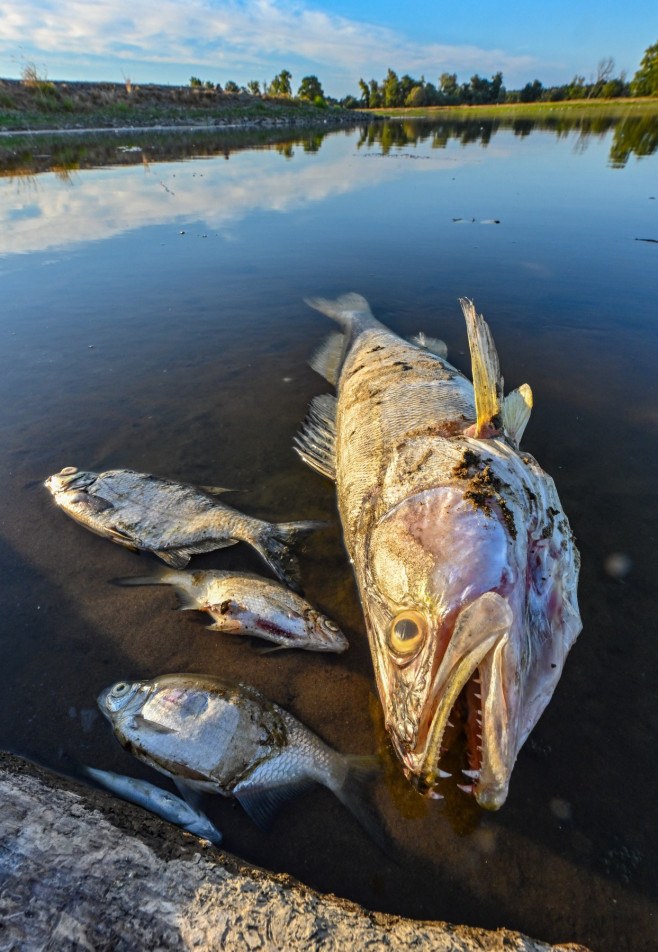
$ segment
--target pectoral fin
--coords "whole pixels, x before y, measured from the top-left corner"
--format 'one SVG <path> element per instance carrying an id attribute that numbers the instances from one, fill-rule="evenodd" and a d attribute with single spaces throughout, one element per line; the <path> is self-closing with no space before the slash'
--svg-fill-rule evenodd
<path id="1" fill-rule="evenodd" d="M 242 789 L 236 788 L 233 794 L 250 817 L 261 829 L 267 832 L 271 827 L 273 821 L 280 808 L 288 801 L 313 785 L 313 781 L 303 781 L 274 787 L 246 786 Z"/>
<path id="2" fill-rule="evenodd" d="M 146 728 L 150 731 L 160 734 L 169 734 L 178 733 L 177 729 L 168 727 L 158 722 L 146 718 L 142 715 L 138 714 L 133 717 L 133 725 L 135 729 Z"/>
<path id="3" fill-rule="evenodd" d="M 523 384 L 506 396 L 503 403 L 502 413 L 503 425 L 506 435 L 518 446 L 530 417 L 533 404 L 533 397 L 531 389 L 528 384 Z"/>
<path id="4" fill-rule="evenodd" d="M 315 397 L 311 402 L 307 416 L 298 435 L 294 438 L 294 448 L 303 460 L 312 468 L 333 481 L 336 481 L 336 462 L 335 453 L 336 431 L 336 398 L 329 394 L 324 394 Z"/>

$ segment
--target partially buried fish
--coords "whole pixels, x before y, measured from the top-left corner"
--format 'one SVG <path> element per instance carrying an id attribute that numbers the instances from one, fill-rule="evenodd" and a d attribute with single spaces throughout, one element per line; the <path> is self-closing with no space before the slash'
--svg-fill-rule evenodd
<path id="1" fill-rule="evenodd" d="M 343 755 L 330 748 L 298 720 L 248 685 L 201 674 L 170 674 L 143 681 L 121 681 L 102 692 L 97 700 L 102 713 L 108 718 L 120 743 L 136 757 L 175 780 L 180 789 L 213 793 L 236 798 L 254 821 L 266 829 L 281 803 L 315 781 L 328 787 L 380 844 L 383 838 L 378 821 L 364 797 L 363 785 L 372 774 L 373 758 Z"/>
<path id="2" fill-rule="evenodd" d="M 307 601 L 281 584 L 260 577 L 254 574 L 214 570 L 187 571 L 164 569 L 152 576 L 123 578 L 116 581 L 123 586 L 158 585 L 171 585 L 178 595 L 182 610 L 197 610 L 209 612 L 214 621 L 209 630 L 256 636 L 271 641 L 283 648 L 300 648 L 313 651 L 342 652 L 348 647 L 348 641 L 335 623 L 311 607 Z"/>
<path id="3" fill-rule="evenodd" d="M 77 772 L 107 790 L 128 801 L 139 805 L 191 833 L 208 840 L 218 846 L 222 840 L 222 834 L 200 810 L 195 809 L 179 797 L 147 781 L 83 765 L 78 765 Z"/>
<path id="4" fill-rule="evenodd" d="M 204 490 L 168 479 L 124 469 L 97 473 L 67 467 L 44 482 L 57 504 L 70 516 L 92 531 L 130 549 L 150 551 L 174 568 L 185 567 L 192 555 L 211 551 L 245 541 L 257 550 L 280 579 L 296 587 L 300 581 L 299 566 L 289 544 L 301 534 L 324 525 L 314 520 L 275 524 L 248 516 L 219 501 L 213 494 L 224 490 Z"/>
<path id="5" fill-rule="evenodd" d="M 332 335 L 312 359 L 312 366 L 337 386 L 337 396 L 316 396 L 297 442 L 298 453 L 316 470 L 335 481 L 346 546 L 356 574 L 380 696 L 390 737 L 408 776 L 421 793 L 435 797 L 437 781 L 446 775 L 439 765 L 444 750 L 465 735 L 467 792 L 473 792 L 479 804 L 494 810 L 504 804 L 516 755 L 551 697 L 581 625 L 576 594 L 580 558 L 552 479 L 518 445 L 533 406 L 530 388 L 525 384 L 503 399 L 503 382 L 490 329 L 469 300 L 462 300 L 472 359 L 473 385 L 439 353 L 401 339 L 374 318 L 364 297 L 351 293 L 335 301 L 315 299 L 307 303 L 339 322 L 343 333 Z"/>

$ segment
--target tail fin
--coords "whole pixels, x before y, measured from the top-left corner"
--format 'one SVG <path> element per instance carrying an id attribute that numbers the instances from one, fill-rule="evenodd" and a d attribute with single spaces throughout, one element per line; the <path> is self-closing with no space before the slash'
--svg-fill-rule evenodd
<path id="1" fill-rule="evenodd" d="M 322 298 L 310 298 L 305 300 L 308 305 L 336 321 L 347 331 L 359 330 L 366 326 L 379 326 L 379 322 L 373 316 L 368 303 L 364 297 L 353 292 L 343 295 L 334 301 Z"/>
<path id="2" fill-rule="evenodd" d="M 394 859 L 392 844 L 381 817 L 373 805 L 368 789 L 380 770 L 376 756 L 347 755 L 343 759 L 347 768 L 343 782 L 340 787 L 332 787 L 333 792 L 343 804 L 352 814 L 382 852 L 390 858 Z"/>
<path id="3" fill-rule="evenodd" d="M 476 312 L 473 302 L 469 299 L 463 297 L 460 301 L 466 322 L 472 365 L 472 373 L 477 415 L 476 431 L 474 435 L 478 438 L 490 436 L 502 429 L 503 380 L 500 371 L 498 356 L 490 329 L 483 317 Z"/>
<path id="4" fill-rule="evenodd" d="M 180 611 L 193 610 L 199 610 L 202 592 L 195 580 L 196 573 L 189 571 L 163 568 L 155 571 L 154 574 L 148 576 L 128 577 L 117 578 L 113 580 L 113 584 L 123 587 L 142 586 L 159 586 L 168 585 L 172 587 L 178 597 Z"/>
<path id="5" fill-rule="evenodd" d="M 301 592 L 301 573 L 298 561 L 290 546 L 300 537 L 316 529 L 325 527 L 327 523 L 315 520 L 302 521 L 285 523 L 263 523 L 261 531 L 250 541 L 259 552 L 279 579 L 295 591 Z"/>
<path id="6" fill-rule="evenodd" d="M 112 579 L 112 584 L 122 587 L 157 585 L 166 585 L 171 583 L 162 577 L 164 573 L 145 576 L 141 576 L 121 577 Z"/>

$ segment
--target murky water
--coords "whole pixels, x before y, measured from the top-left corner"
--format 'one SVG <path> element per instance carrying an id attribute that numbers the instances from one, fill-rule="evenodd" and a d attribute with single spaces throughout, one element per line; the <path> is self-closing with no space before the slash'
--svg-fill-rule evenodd
<path id="1" fill-rule="evenodd" d="M 578 940 L 601 952 L 657 947 L 655 765 L 657 733 L 655 606 L 658 244 L 658 231 L 658 163 L 641 129 L 630 146 L 612 121 L 598 129 L 553 129 L 401 124 L 308 137 L 303 142 L 235 151 L 226 146 L 202 159 L 160 161 L 154 149 L 134 153 L 136 164 L 112 165 L 113 149 L 105 143 L 101 169 L 72 171 L 72 161 L 49 173 L 19 162 L 0 183 L 0 430 L 2 437 L 0 562 L 3 592 L 0 655 L 5 687 L 0 716 L 0 745 L 61 768 L 63 754 L 108 769 L 159 779 L 121 750 L 94 706 L 98 691 L 116 680 L 184 670 L 223 673 L 250 681 L 344 752 L 387 751 L 359 608 L 336 517 L 333 487 L 301 464 L 290 445 L 311 397 L 327 387 L 305 362 L 330 325 L 302 303 L 305 296 L 357 290 L 369 298 L 375 315 L 404 336 L 422 330 L 446 339 L 452 361 L 468 371 L 466 335 L 457 298 L 471 295 L 493 329 L 508 390 L 528 380 L 536 403 L 523 444 L 554 477 L 583 555 L 580 596 L 584 627 L 553 699 L 516 763 L 508 803 L 496 814 L 484 813 L 452 786 L 442 804 L 419 799 L 391 759 L 375 796 L 401 857 L 398 865 L 384 858 L 327 790 L 312 791 L 283 810 L 270 835 L 263 835 L 234 803 L 217 798 L 210 809 L 231 852 L 380 910 L 489 927 L 507 926 L 550 941 Z M 180 615 L 169 589 L 120 589 L 111 579 L 150 570 L 156 564 L 88 533 L 56 510 L 41 481 L 68 464 L 98 470 L 124 466 L 196 483 L 244 490 L 231 501 L 248 512 L 271 519 L 324 518 L 333 524 L 312 538 L 302 556 L 306 595 L 345 629 L 352 644 L 346 655 L 259 654 L 250 642 L 205 630 L 206 616 Z M 240 546 L 194 559 L 195 568 L 232 566 L 265 571 L 256 554 Z"/>

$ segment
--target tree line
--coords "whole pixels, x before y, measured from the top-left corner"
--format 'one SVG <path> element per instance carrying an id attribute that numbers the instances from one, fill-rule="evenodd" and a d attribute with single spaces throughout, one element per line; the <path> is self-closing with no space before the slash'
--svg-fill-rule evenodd
<path id="1" fill-rule="evenodd" d="M 477 105 L 515 103 L 554 102 L 578 99 L 607 99 L 623 97 L 658 96 L 658 41 L 646 50 L 640 66 L 630 82 L 623 71 L 616 77 L 614 58 L 606 57 L 599 61 L 595 75 L 588 80 L 577 74 L 569 83 L 545 87 L 538 78 L 517 90 L 508 90 L 504 85 L 502 71 L 488 79 L 475 73 L 468 82 L 459 83 L 457 74 L 445 72 L 440 75 L 436 84 L 426 81 L 423 75 L 418 79 L 406 74 L 400 77 L 390 68 L 382 81 L 359 79 L 359 95 L 348 95 L 340 101 L 327 97 L 316 75 L 304 76 L 294 98 L 292 90 L 292 74 L 285 68 L 269 82 L 250 81 L 243 87 L 230 80 L 223 87 L 191 77 L 189 84 L 230 94 L 247 94 L 253 96 L 279 96 L 310 101 L 319 106 L 339 105 L 344 108 L 417 107 L 444 105 Z"/>

